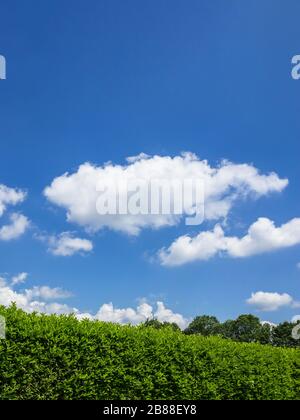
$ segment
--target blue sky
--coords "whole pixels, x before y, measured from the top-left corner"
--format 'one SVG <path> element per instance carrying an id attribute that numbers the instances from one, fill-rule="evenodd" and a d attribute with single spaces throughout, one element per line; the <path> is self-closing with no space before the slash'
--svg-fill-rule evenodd
<path id="1" fill-rule="evenodd" d="M 274 171 L 280 179 L 289 179 L 289 185 L 280 192 L 267 194 L 257 199 L 238 200 L 227 216 L 226 236 L 244 237 L 249 227 L 261 217 L 269 218 L 279 227 L 300 216 L 299 190 L 300 82 L 291 78 L 291 58 L 300 52 L 299 1 L 262 0 L 242 1 L 238 0 L 140 1 L 78 1 L 54 0 L 50 2 L 3 0 L 1 4 L 0 52 L 7 60 L 7 80 L 0 80 L 0 184 L 27 192 L 26 200 L 16 206 L 8 206 L 0 221 L 0 227 L 6 225 L 11 212 L 23 213 L 30 221 L 30 226 L 23 235 L 14 240 L 0 241 L 0 272 L 7 284 L 17 273 L 28 272 L 27 282 L 17 285 L 16 293 L 42 285 L 70 290 L 74 295 L 66 301 L 69 306 L 94 314 L 102 304 L 112 302 L 116 308 L 136 307 L 141 298 L 152 304 L 160 300 L 174 312 L 189 318 L 199 314 L 214 314 L 222 320 L 250 312 L 274 322 L 290 319 L 300 311 L 292 304 L 281 305 L 276 311 L 258 312 L 256 307 L 245 302 L 252 294 L 261 291 L 290 295 L 295 301 L 300 300 L 299 244 L 242 258 L 219 255 L 174 267 L 163 266 L 149 257 L 163 247 L 169 247 L 181 234 L 194 237 L 202 231 L 211 231 L 217 222 L 208 221 L 199 228 L 177 225 L 156 230 L 144 228 L 136 237 L 106 228 L 91 235 L 79 224 L 66 222 L 66 210 L 48 200 L 42 192 L 53 180 L 67 172 L 76 173 L 80 164 L 87 162 L 102 166 L 107 161 L 124 165 L 126 157 L 141 154 L 177 157 L 183 151 L 192 152 L 215 168 L 223 158 L 235 163 L 253 164 L 263 175 Z M 93 241 L 93 251 L 66 257 L 54 255 L 49 250 L 49 238 L 64 232 L 73 232 L 74 236 Z"/>

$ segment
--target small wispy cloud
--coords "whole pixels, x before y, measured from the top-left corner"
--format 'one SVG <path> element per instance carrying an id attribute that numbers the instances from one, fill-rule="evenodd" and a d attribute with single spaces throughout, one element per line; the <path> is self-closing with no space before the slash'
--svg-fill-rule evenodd
<path id="1" fill-rule="evenodd" d="M 58 235 L 53 235 L 39 234 L 35 235 L 35 238 L 47 244 L 48 250 L 52 255 L 66 257 L 72 256 L 76 254 L 83 254 L 91 252 L 93 249 L 93 244 L 90 240 L 77 237 L 75 235 L 73 232 L 64 232 Z"/>
<path id="2" fill-rule="evenodd" d="M 18 274 L 17 275 L 12 277 L 11 282 L 11 284 L 12 286 L 24 283 L 28 277 L 28 273 L 24 272 Z"/>
<path id="3" fill-rule="evenodd" d="M 10 224 L 5 225 L 0 228 L 0 240 L 4 241 L 8 241 L 16 239 L 23 235 L 29 227 L 30 223 L 27 217 L 21 214 L 15 213 L 14 213 L 9 217 L 10 219 Z"/>

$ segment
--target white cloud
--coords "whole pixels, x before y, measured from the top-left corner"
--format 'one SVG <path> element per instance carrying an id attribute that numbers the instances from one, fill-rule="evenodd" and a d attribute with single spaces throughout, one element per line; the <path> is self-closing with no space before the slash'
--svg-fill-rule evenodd
<path id="1" fill-rule="evenodd" d="M 299 321 L 300 321 L 300 315 L 296 315 L 292 318 L 291 322 L 296 323 Z"/>
<path id="2" fill-rule="evenodd" d="M 74 254 L 91 252 L 93 249 L 93 245 L 91 241 L 86 239 L 82 239 L 74 236 L 71 232 L 65 232 L 57 236 L 51 236 L 47 237 L 43 236 L 39 238 L 47 242 L 49 246 L 49 250 L 53 255 L 60 256 L 73 256 Z"/>
<path id="3" fill-rule="evenodd" d="M 181 329 L 185 328 L 188 324 L 188 320 L 180 314 L 172 312 L 170 309 L 166 308 L 163 302 L 156 302 L 156 309 L 145 301 L 141 303 L 135 308 L 117 308 L 111 303 L 103 304 L 95 314 L 80 311 L 76 308 L 70 306 L 64 303 L 51 302 L 56 299 L 63 299 L 71 297 L 71 293 L 60 288 L 51 288 L 48 286 L 36 286 L 19 293 L 13 289 L 12 285 L 8 285 L 4 278 L 0 278 L 0 305 L 8 306 L 15 302 L 18 307 L 23 310 L 30 313 L 35 311 L 42 313 L 51 314 L 55 313 L 60 314 L 68 314 L 73 313 L 77 318 L 81 320 L 86 318 L 92 320 L 96 320 L 124 324 L 131 324 L 135 325 L 147 321 L 145 320 L 155 318 L 162 322 L 174 322 L 178 324 Z"/>
<path id="4" fill-rule="evenodd" d="M 92 318 L 103 321 L 119 323 L 123 324 L 128 323 L 137 324 L 142 322 L 148 319 L 153 317 L 152 308 L 149 304 L 145 303 L 140 304 L 136 309 L 130 308 L 119 309 L 114 307 L 112 303 L 107 304 L 103 304 L 99 309 L 95 316 Z"/>
<path id="5" fill-rule="evenodd" d="M 0 228 L 0 241 L 9 241 L 17 238 L 23 235 L 29 226 L 29 221 L 26 217 L 21 214 L 13 213 L 9 216 L 10 224 L 5 225 Z M 24 191 L 10 188 L 0 183 L 0 217 L 2 217 L 8 206 L 14 206 L 24 201 L 26 197 L 26 193 Z"/>
<path id="6" fill-rule="evenodd" d="M 249 229 L 247 235 L 241 238 L 226 236 L 223 229 L 220 225 L 216 225 L 214 230 L 201 232 L 196 237 L 185 236 L 181 236 L 174 241 L 169 248 L 160 250 L 158 254 L 160 262 L 164 265 L 169 266 L 178 266 L 190 262 L 207 260 L 219 254 L 226 255 L 236 258 L 247 257 L 277 250 L 293 246 L 300 244 L 300 218 L 296 218 L 279 227 L 275 226 L 274 222 L 266 218 L 259 218 Z"/>
<path id="7" fill-rule="evenodd" d="M 2 184 L 0 184 L 0 217 L 2 216 L 8 206 L 10 205 L 14 206 L 22 202 L 26 197 L 26 193 L 23 191 L 17 189 L 13 189 L 6 186 Z"/>
<path id="8" fill-rule="evenodd" d="M 61 299 L 67 298 L 73 295 L 71 293 L 60 288 L 51 288 L 47 286 L 36 286 L 31 289 L 27 289 L 25 292 L 26 296 L 31 300 L 34 298 L 38 298 L 46 300 Z"/>
<path id="9" fill-rule="evenodd" d="M 23 310 L 30 313 L 36 311 L 50 314 L 51 313 L 70 313 L 78 311 L 74 308 L 71 308 L 67 305 L 54 302 L 46 302 L 49 300 L 60 298 L 65 298 L 70 296 L 70 294 L 58 288 L 52 289 L 47 286 L 35 287 L 31 289 L 28 289 L 23 292 L 16 292 L 13 287 L 8 285 L 4 278 L 0 283 L 0 305 L 8 306 L 15 302 L 18 307 Z M 45 299 L 46 301 L 40 300 Z"/>
<path id="10" fill-rule="evenodd" d="M 166 322 L 175 323 L 182 329 L 186 328 L 189 321 L 180 314 L 179 313 L 175 313 L 171 310 L 165 307 L 163 302 L 158 301 L 156 304 L 156 309 L 146 302 L 142 302 L 136 309 L 132 308 L 122 308 L 124 309 L 115 308 L 112 303 L 107 304 L 103 304 L 95 315 L 92 315 L 88 313 L 77 313 L 77 318 L 81 319 L 85 318 L 117 323 L 124 324 L 128 323 L 133 324 L 138 324 L 144 322 L 148 319 L 156 319 L 161 322 Z"/>
<path id="11" fill-rule="evenodd" d="M 193 238 L 187 235 L 177 238 L 168 249 L 161 249 L 158 254 L 160 262 L 164 265 L 169 266 L 178 266 L 198 260 L 207 260 L 213 257 L 221 251 L 225 251 L 224 232 L 221 226 L 217 225 L 213 231 L 205 231 Z"/>
<path id="12" fill-rule="evenodd" d="M 77 172 L 71 174 L 67 173 L 53 180 L 52 184 L 45 189 L 44 193 L 48 200 L 63 208 L 67 211 L 67 220 L 78 224 L 90 231 L 97 231 L 105 227 L 137 236 L 142 228 L 158 228 L 178 224 L 181 218 L 176 215 L 99 215 L 96 210 L 96 205 L 99 194 L 96 189 L 101 180 L 106 184 L 115 185 L 120 181 L 127 181 L 133 179 L 142 179 L 148 182 L 154 179 L 159 180 L 171 180 L 198 179 L 205 184 L 206 219 L 211 220 L 217 220 L 225 218 L 230 211 L 236 200 L 251 197 L 259 197 L 274 192 L 281 192 L 288 184 L 288 180 L 279 178 L 277 174 L 273 173 L 266 175 L 262 174 L 253 166 L 246 164 L 235 164 L 224 160 L 218 167 L 211 167 L 206 160 L 201 160 L 192 153 L 186 153 L 179 156 L 171 157 L 155 156 L 151 157 L 144 154 L 126 159 L 128 163 L 122 166 L 109 163 L 103 166 L 97 166 L 87 163 L 80 166 Z M 125 193 L 121 191 L 120 196 Z"/>
<path id="13" fill-rule="evenodd" d="M 21 236 L 25 233 L 28 228 L 30 224 L 29 220 L 24 215 L 16 213 L 13 213 L 10 217 L 10 224 L 2 226 L 0 229 L 0 240 L 4 241 L 8 241 L 19 238 Z"/>
<path id="14" fill-rule="evenodd" d="M 157 302 L 157 309 L 154 315 L 155 318 L 162 322 L 166 322 L 175 323 L 181 328 L 183 329 L 187 327 L 188 321 L 182 315 L 177 313 L 173 313 L 170 309 L 166 308 L 163 302 Z"/>
<path id="15" fill-rule="evenodd" d="M 300 218 L 296 218 L 277 228 L 274 223 L 274 222 L 266 218 L 260 218 L 257 222 L 252 225 L 249 230 L 247 235 L 241 239 L 235 238 L 228 238 L 228 253 L 234 257 L 244 257 L 293 246 L 300 244 Z"/>
<path id="16" fill-rule="evenodd" d="M 24 283 L 26 280 L 28 276 L 28 273 L 24 272 L 17 274 L 16 276 L 12 277 L 11 283 L 13 286 L 19 284 Z"/>
<path id="17" fill-rule="evenodd" d="M 276 326 L 279 325 L 269 321 L 261 321 L 261 325 L 264 325 L 262 326 L 266 325 L 270 326 L 272 328 L 278 327 Z"/>
<path id="18" fill-rule="evenodd" d="M 290 307 L 295 308 L 299 307 L 299 302 L 295 301 L 289 294 L 285 293 L 281 294 L 277 293 L 265 292 L 260 291 L 255 293 L 252 293 L 251 297 L 247 301 L 248 304 L 254 306 L 261 311 L 275 311 L 284 307 Z"/>

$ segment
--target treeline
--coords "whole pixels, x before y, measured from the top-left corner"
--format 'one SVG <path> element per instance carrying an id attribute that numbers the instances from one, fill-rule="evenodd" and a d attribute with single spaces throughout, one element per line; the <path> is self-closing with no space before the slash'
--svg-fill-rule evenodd
<path id="1" fill-rule="evenodd" d="M 300 348 L 300 340 L 293 338 L 292 331 L 297 324 L 289 322 L 284 322 L 278 325 L 271 325 L 268 323 L 262 323 L 259 318 L 249 314 L 239 316 L 236 320 L 228 320 L 222 324 L 216 317 L 204 315 L 196 317 L 182 333 L 189 335 L 196 334 L 207 337 L 210 336 L 218 336 L 222 338 L 229 339 L 239 342 L 267 344 L 277 347 L 281 347 Z M 159 329 L 169 326 L 175 330 L 179 330 L 178 325 L 174 323 L 160 322 L 155 319 L 144 322 L 145 327 L 150 326 Z"/>

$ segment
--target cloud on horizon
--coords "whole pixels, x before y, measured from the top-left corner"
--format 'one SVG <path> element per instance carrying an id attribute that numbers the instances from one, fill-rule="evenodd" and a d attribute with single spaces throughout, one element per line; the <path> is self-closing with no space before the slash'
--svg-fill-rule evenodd
<path id="1" fill-rule="evenodd" d="M 174 312 L 166 307 L 164 303 L 160 301 L 156 302 L 156 308 L 144 301 L 135 308 L 117 308 L 111 303 L 101 305 L 96 313 L 80 312 L 77 308 L 71 307 L 64 303 L 59 303 L 54 301 L 72 297 L 72 293 L 57 287 L 53 288 L 46 286 L 38 286 L 22 291 L 15 291 L 12 285 L 8 285 L 6 279 L 0 277 L 0 305 L 9 306 L 15 301 L 17 307 L 29 313 L 36 312 L 48 314 L 74 314 L 79 320 L 86 319 L 95 320 L 125 324 L 129 323 L 135 325 L 144 322 L 148 319 L 157 319 L 162 322 L 176 323 L 179 327 L 183 329 L 187 326 L 189 321 L 180 314 Z"/>

